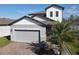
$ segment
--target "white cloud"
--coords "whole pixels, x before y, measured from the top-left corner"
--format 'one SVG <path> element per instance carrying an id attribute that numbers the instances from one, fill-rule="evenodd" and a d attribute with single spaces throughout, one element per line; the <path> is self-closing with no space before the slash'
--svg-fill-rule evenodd
<path id="1" fill-rule="evenodd" d="M 74 14 L 72 15 L 77 14 L 79 13 L 78 7 L 79 8 L 78 6 L 74 6 L 70 7 L 69 9 L 67 9 L 65 13 L 70 14 Z"/>
<path id="2" fill-rule="evenodd" d="M 33 10 L 29 9 L 25 9 L 21 10 L 17 10 L 16 12 L 22 14 L 32 13 L 36 11 L 37 10 L 31 9 Z"/>

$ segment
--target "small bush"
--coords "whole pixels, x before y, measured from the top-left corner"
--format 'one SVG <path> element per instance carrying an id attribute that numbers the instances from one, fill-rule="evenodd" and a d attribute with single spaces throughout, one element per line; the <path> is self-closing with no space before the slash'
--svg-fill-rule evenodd
<path id="1" fill-rule="evenodd" d="M 36 44 L 32 44 L 35 45 L 34 50 L 33 48 L 34 52 L 35 53 L 39 55 L 50 55 L 54 54 L 54 53 L 53 49 L 48 50 L 50 49 L 48 49 L 48 44 L 46 42 L 42 41 L 42 42 Z"/>
<path id="2" fill-rule="evenodd" d="M 9 36 L 5 36 L 6 39 L 10 40 L 10 34 Z"/>

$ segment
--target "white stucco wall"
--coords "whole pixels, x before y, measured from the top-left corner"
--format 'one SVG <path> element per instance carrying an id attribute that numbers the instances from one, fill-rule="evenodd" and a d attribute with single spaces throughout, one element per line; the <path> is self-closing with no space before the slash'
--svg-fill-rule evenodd
<path id="1" fill-rule="evenodd" d="M 22 20 L 13 24 L 14 25 L 37 25 L 35 23 L 25 20 L 27 19 L 22 19 Z"/>
<path id="2" fill-rule="evenodd" d="M 10 26 L 0 26 L 0 37 L 6 36 L 10 35 Z"/>
<path id="3" fill-rule="evenodd" d="M 15 29 L 19 29 L 32 30 L 40 30 L 40 37 L 42 41 L 44 40 L 45 42 L 46 38 L 46 27 L 43 27 L 31 22 L 27 20 L 24 19 L 16 23 L 14 23 L 11 27 L 12 30 L 11 35 L 11 40 L 13 41 L 17 41 L 17 38 L 16 40 L 14 36 L 15 34 Z M 21 41 L 23 42 L 27 41 L 25 40 L 26 41 Z M 30 35 L 29 34 L 29 36 L 30 36 Z"/>
<path id="4" fill-rule="evenodd" d="M 61 22 L 63 17 L 63 10 L 58 8 L 52 7 L 51 7 L 47 9 L 46 12 L 46 17 L 47 17 L 56 21 L 57 21 Z M 56 17 L 56 11 L 60 12 L 59 13 L 59 15 L 60 16 Z M 50 17 L 50 12 L 53 12 L 53 17 Z"/>

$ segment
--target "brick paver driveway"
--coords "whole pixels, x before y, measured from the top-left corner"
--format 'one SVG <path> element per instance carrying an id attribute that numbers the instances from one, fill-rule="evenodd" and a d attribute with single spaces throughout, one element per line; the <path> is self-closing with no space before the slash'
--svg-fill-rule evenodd
<path id="1" fill-rule="evenodd" d="M 33 47 L 31 46 L 30 45 L 26 43 L 16 42 L 11 42 L 11 43 L 5 46 L 0 48 L 0 55 L 35 55 L 32 51 L 31 49 Z"/>

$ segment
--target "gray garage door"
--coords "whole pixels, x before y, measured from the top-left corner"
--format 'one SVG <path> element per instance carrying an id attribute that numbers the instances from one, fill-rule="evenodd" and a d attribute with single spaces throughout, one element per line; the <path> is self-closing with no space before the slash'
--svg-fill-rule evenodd
<path id="1" fill-rule="evenodd" d="M 29 42 L 27 43 L 35 42 L 39 42 L 40 38 L 40 31 L 36 30 L 15 30 L 15 36 L 14 36 L 17 41 L 22 42 Z"/>

